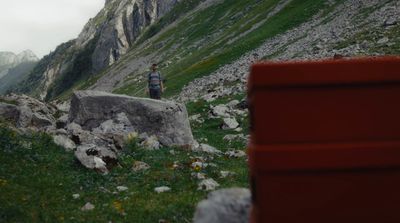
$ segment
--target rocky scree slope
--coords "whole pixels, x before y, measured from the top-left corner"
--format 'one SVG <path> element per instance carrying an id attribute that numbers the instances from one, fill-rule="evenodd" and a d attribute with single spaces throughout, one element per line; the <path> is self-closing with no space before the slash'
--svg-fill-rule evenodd
<path id="1" fill-rule="evenodd" d="M 19 84 L 17 88 L 18 92 L 31 94 L 42 99 L 51 99 L 69 89 L 78 82 L 85 80 L 93 74 L 98 72 L 119 60 L 121 56 L 125 54 L 140 34 L 142 30 L 154 22 L 172 9 L 179 1 L 177 0 L 108 0 L 103 8 L 96 17 L 90 20 L 83 29 L 78 38 L 62 44 L 53 52 L 43 58 L 26 80 Z"/>
<path id="2" fill-rule="evenodd" d="M 400 55 L 400 2 L 392 0 L 379 1 L 375 0 L 348 0 L 338 1 L 332 5 L 332 11 L 325 14 L 318 13 L 309 21 L 284 33 L 268 39 L 259 47 L 245 54 L 237 60 L 223 66 L 205 77 L 194 80 L 185 86 L 177 98 L 180 101 L 186 102 L 201 99 L 208 101 L 234 94 L 243 94 L 245 91 L 249 69 L 252 63 L 262 60 L 280 61 L 285 60 L 304 60 L 330 58 L 339 55 L 346 57 L 396 55 Z"/>

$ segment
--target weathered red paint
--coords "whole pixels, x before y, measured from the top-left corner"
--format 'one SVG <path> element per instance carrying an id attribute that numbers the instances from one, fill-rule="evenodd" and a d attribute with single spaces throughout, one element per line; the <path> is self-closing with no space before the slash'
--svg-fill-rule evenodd
<path id="1" fill-rule="evenodd" d="M 308 62 L 265 63 L 253 65 L 249 79 L 248 92 L 252 124 L 251 145 L 249 146 L 250 172 L 252 183 L 253 200 L 252 222 L 285 223 L 301 222 L 314 223 L 362 222 L 366 223 L 375 222 L 396 223 L 400 221 L 400 57 L 384 57 L 343 60 L 332 60 Z"/>

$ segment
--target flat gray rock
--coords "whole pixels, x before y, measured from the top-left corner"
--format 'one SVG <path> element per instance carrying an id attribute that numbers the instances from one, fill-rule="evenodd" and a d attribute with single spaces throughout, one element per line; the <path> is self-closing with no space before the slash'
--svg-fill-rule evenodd
<path id="1" fill-rule="evenodd" d="M 158 139 L 160 143 L 166 146 L 191 146 L 193 142 L 193 137 L 188 119 L 188 115 L 185 106 L 171 101 L 164 101 L 145 98 L 139 98 L 120 95 L 97 91 L 75 91 L 72 97 L 70 113 L 69 114 L 69 122 L 74 122 L 80 125 L 85 130 L 91 131 L 100 126 L 107 120 L 117 120 L 119 114 L 124 113 L 131 124 L 132 129 L 140 133 L 146 133 L 149 135 L 155 135 Z"/>

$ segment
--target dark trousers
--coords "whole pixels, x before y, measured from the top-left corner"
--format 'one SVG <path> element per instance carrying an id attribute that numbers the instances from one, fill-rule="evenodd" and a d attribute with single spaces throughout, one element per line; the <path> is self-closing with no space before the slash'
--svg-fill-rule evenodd
<path id="1" fill-rule="evenodd" d="M 150 97 L 152 99 L 161 99 L 161 89 L 149 89 Z"/>

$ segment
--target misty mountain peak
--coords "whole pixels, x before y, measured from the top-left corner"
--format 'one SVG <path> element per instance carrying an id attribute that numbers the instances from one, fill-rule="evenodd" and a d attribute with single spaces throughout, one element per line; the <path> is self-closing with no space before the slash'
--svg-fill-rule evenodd
<path id="1" fill-rule="evenodd" d="M 16 66 L 19 64 L 26 62 L 35 62 L 39 60 L 39 58 L 30 50 L 25 50 L 18 54 L 18 55 L 12 52 L 5 51 L 1 52 L 0 53 L 0 66 L 7 66 L 7 68 L 11 68 Z"/>
<path id="2" fill-rule="evenodd" d="M 39 58 L 33 53 L 34 52 L 28 49 L 23 51 L 17 55 L 18 60 L 20 63 L 25 62 L 34 62 L 39 60 Z"/>

